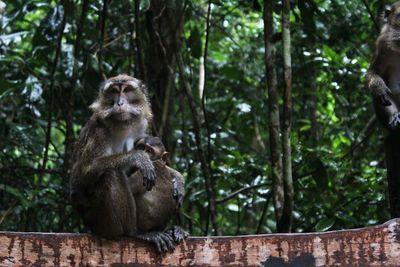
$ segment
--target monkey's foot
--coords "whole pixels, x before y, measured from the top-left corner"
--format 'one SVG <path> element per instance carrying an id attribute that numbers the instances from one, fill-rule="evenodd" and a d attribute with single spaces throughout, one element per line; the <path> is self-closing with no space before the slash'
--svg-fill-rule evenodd
<path id="1" fill-rule="evenodd" d="M 175 248 L 175 242 L 173 236 L 166 232 L 162 232 L 155 231 L 136 235 L 136 237 L 140 239 L 151 243 L 155 246 L 156 250 L 160 253 L 164 253 L 169 251 L 173 251 Z"/>
<path id="2" fill-rule="evenodd" d="M 183 229 L 179 226 L 175 226 L 170 229 L 169 229 L 165 232 L 168 233 L 173 239 L 176 244 L 178 244 L 180 243 L 189 236 L 189 233 Z"/>
<path id="3" fill-rule="evenodd" d="M 388 125 L 391 130 L 399 130 L 400 128 L 400 112 L 397 112 L 395 113 L 391 116 L 389 120 Z"/>

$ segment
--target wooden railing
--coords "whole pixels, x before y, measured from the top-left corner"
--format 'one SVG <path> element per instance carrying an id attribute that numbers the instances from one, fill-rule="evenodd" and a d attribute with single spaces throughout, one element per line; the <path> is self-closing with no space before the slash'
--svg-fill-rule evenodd
<path id="1" fill-rule="evenodd" d="M 349 266 L 378 266 L 382 267 L 391 266 L 400 266 L 400 219 L 394 219 L 382 225 L 366 228 L 318 233 L 290 234 L 277 234 L 225 237 L 190 237 L 173 252 L 162 255 L 155 253 L 154 249 L 145 243 L 134 239 L 124 238 L 116 240 L 107 240 L 87 234 L 45 233 L 0 232 L 0 266 L 263 266 L 274 267 Z"/>

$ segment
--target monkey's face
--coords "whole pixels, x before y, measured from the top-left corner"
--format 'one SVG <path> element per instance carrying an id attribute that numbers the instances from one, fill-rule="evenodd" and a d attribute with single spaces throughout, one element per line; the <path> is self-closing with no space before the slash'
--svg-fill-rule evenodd
<path id="1" fill-rule="evenodd" d="M 386 17 L 389 24 L 393 29 L 398 30 L 400 31 L 400 2 L 398 2 L 386 8 L 385 13 L 385 17 Z"/>
<path id="2" fill-rule="evenodd" d="M 143 150 L 147 152 L 152 160 L 156 160 L 161 159 L 165 162 L 167 161 L 169 154 L 166 150 L 164 145 L 161 140 L 157 137 L 149 136 L 146 137 L 141 139 L 136 143 L 135 148 L 136 149 Z"/>
<path id="3" fill-rule="evenodd" d="M 126 121 L 138 119 L 141 117 L 142 111 L 142 107 L 144 102 L 143 95 L 138 88 L 129 83 L 121 82 L 116 82 L 118 83 L 113 83 L 108 86 L 104 88 L 104 96 L 106 105 L 109 110 L 108 118 L 119 121 Z"/>
<path id="4" fill-rule="evenodd" d="M 144 118 L 149 119 L 151 115 L 150 105 L 144 91 L 142 83 L 138 80 L 132 77 L 124 75 L 121 75 L 107 80 L 100 90 L 99 99 L 91 105 L 91 109 L 99 115 L 102 119 L 116 123 L 130 123 L 141 120 Z"/>

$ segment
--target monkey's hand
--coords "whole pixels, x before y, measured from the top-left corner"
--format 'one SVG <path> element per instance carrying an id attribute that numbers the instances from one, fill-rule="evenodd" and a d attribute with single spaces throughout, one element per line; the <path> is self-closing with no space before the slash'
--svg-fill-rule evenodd
<path id="1" fill-rule="evenodd" d="M 183 193 L 177 185 L 176 179 L 174 176 L 173 181 L 173 197 L 176 203 L 176 207 L 178 210 L 181 206 L 183 202 L 184 195 Z"/>
<path id="2" fill-rule="evenodd" d="M 150 191 L 155 184 L 156 180 L 156 174 L 155 169 L 153 163 L 150 159 L 149 155 L 146 153 L 142 151 L 137 151 L 137 152 L 140 156 L 136 163 L 138 169 L 143 177 L 143 184 L 146 188 L 146 190 Z"/>
<path id="3" fill-rule="evenodd" d="M 391 105 L 391 101 L 390 101 L 388 93 L 386 92 L 387 91 L 383 92 L 377 95 L 378 101 L 384 106 L 389 106 Z"/>

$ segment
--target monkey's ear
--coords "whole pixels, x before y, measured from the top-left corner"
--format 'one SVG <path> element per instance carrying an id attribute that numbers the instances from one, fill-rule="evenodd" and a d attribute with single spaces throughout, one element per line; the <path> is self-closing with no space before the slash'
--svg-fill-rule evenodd
<path id="1" fill-rule="evenodd" d="M 146 85 L 142 82 L 141 83 L 139 87 L 142 92 L 147 96 L 148 96 L 148 89 Z"/>
<path id="2" fill-rule="evenodd" d="M 161 155 L 163 156 L 161 157 L 163 161 L 164 159 L 165 163 L 169 158 L 169 154 L 171 154 L 169 152 L 165 152 Z"/>
<path id="3" fill-rule="evenodd" d="M 100 105 L 99 101 L 96 101 L 92 103 L 89 107 L 89 109 L 93 112 L 95 112 L 99 110 L 100 109 Z"/>
<path id="4" fill-rule="evenodd" d="M 107 90 L 110 86 L 111 85 L 114 83 L 108 80 L 105 81 L 101 82 L 99 88 L 100 94 L 103 91 Z"/>

